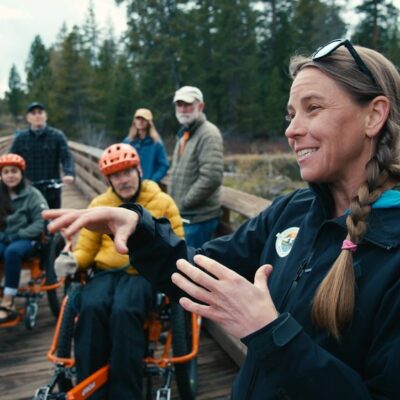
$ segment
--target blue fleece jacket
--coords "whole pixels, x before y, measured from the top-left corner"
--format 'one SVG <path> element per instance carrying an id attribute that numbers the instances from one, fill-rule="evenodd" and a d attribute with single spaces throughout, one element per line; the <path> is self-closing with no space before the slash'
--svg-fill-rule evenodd
<path id="1" fill-rule="evenodd" d="M 166 176 L 169 167 L 169 163 L 165 148 L 162 142 L 155 142 L 151 137 L 146 137 L 143 139 L 137 139 L 131 140 L 127 137 L 122 142 L 132 145 L 137 151 L 140 157 L 143 174 L 142 178 L 152 180 L 158 183 Z"/>

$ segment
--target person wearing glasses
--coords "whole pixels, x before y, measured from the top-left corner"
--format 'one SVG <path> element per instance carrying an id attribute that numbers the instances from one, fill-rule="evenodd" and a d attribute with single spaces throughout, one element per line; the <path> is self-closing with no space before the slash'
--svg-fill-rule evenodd
<path id="1" fill-rule="evenodd" d="M 400 76 L 395 66 L 379 52 L 354 45 L 346 40 L 336 40 L 321 48 L 310 57 L 293 57 L 289 65 L 293 79 L 288 104 L 288 125 L 285 134 L 296 157 L 303 178 L 310 186 L 279 198 L 256 217 L 247 221 L 232 235 L 212 240 L 198 249 L 191 248 L 172 234 L 166 221 L 155 220 L 139 205 L 127 205 L 110 213 L 105 209 L 89 213 L 85 211 L 44 211 L 44 217 L 55 220 L 50 224 L 52 230 L 66 229 L 67 236 L 83 226 L 112 233 L 118 250 L 127 253 L 142 274 L 180 302 L 185 309 L 220 323 L 230 334 L 240 339 L 247 347 L 247 355 L 233 386 L 232 399 L 353 399 L 399 399 L 400 342 L 400 193 L 397 186 L 400 179 Z"/>

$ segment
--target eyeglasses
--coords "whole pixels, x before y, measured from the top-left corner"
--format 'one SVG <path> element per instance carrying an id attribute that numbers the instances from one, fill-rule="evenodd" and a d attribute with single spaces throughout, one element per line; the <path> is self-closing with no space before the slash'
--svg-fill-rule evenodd
<path id="1" fill-rule="evenodd" d="M 323 59 L 331 54 L 341 46 L 345 46 L 353 58 L 361 72 L 362 72 L 370 78 L 373 83 L 377 86 L 376 81 L 371 72 L 355 49 L 351 43 L 348 39 L 335 39 L 327 44 L 318 48 L 312 55 L 312 60 L 315 61 Z"/>

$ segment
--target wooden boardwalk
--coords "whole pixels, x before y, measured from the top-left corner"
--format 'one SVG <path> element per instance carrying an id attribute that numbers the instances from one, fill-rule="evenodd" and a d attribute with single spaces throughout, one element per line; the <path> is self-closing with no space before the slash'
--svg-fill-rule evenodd
<path id="1" fill-rule="evenodd" d="M 53 373 L 53 365 L 45 358 L 54 332 L 55 320 L 51 315 L 47 303 L 47 298 L 43 297 L 40 301 L 40 306 L 37 321 L 37 326 L 31 331 L 27 331 L 22 323 L 12 328 L 0 328 L 0 400 L 23 400 L 32 399 L 36 389 L 48 383 Z M 230 396 L 230 388 L 238 369 L 235 363 L 227 356 L 203 329 L 201 339 L 198 366 L 199 379 L 197 400 L 228 400 Z M 63 207 L 81 208 L 86 206 L 88 202 L 74 186 L 66 186 L 63 193 Z M 174 391 L 173 400 L 180 399 Z"/>

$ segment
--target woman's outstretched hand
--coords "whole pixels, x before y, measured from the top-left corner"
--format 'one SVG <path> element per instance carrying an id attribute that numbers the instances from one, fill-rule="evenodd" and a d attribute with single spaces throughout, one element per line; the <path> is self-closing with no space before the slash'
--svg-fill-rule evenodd
<path id="1" fill-rule="evenodd" d="M 278 314 L 270 295 L 267 283 L 272 270 L 272 265 L 263 265 L 257 270 L 253 284 L 235 272 L 215 261 L 202 255 L 196 255 L 193 260 L 198 266 L 204 269 L 207 273 L 182 259 L 178 260 L 177 267 L 184 275 L 177 273 L 172 274 L 172 281 L 179 287 L 193 298 L 205 304 L 200 304 L 185 297 L 180 298 L 180 303 L 186 310 L 197 314 L 219 323 L 232 335 L 238 338 L 244 337 L 260 329 L 277 318 Z"/>
<path id="2" fill-rule="evenodd" d="M 48 230 L 53 233 L 57 231 L 62 231 L 67 238 L 71 238 L 75 234 L 83 227 L 95 231 L 102 233 L 110 234 L 114 234 L 114 241 L 117 251 L 123 254 L 128 253 L 127 242 L 130 235 L 135 231 L 139 218 L 138 214 L 125 208 L 113 207 L 96 207 L 88 209 L 56 209 L 43 211 L 42 215 L 45 220 L 51 221 L 48 226 Z"/>

